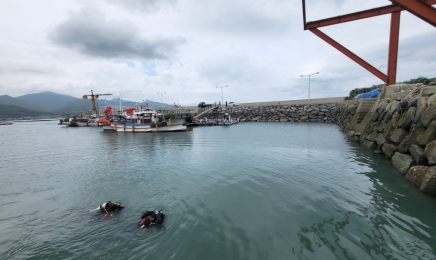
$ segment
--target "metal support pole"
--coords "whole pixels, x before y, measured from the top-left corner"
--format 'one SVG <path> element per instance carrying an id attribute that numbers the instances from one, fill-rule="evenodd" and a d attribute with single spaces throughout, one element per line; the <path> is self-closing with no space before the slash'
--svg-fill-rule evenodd
<path id="1" fill-rule="evenodd" d="M 306 75 L 300 75 L 300 77 L 307 76 L 308 76 L 309 83 L 308 92 L 308 99 L 310 104 L 310 77 L 316 74 L 319 74 L 319 72 L 317 72 L 312 74 Z"/>
<path id="2" fill-rule="evenodd" d="M 156 93 L 159 95 L 160 94 L 161 96 L 161 110 L 162 112 L 163 104 L 163 100 L 162 95 L 167 93 L 165 91 L 164 93 Z"/>
<path id="3" fill-rule="evenodd" d="M 397 12 L 392 12 L 391 16 L 390 35 L 389 44 L 388 65 L 387 78 L 386 84 L 389 85 L 395 84 L 396 82 L 397 63 L 398 51 L 399 34 L 400 26 L 400 16 L 401 12 L 399 11 Z"/>
<path id="4" fill-rule="evenodd" d="M 228 87 L 228 85 L 224 85 L 226 86 L 218 87 L 218 86 L 215 88 L 221 88 L 222 99 L 221 105 L 222 104 L 223 106 L 223 90 L 222 90 L 224 87 Z"/>

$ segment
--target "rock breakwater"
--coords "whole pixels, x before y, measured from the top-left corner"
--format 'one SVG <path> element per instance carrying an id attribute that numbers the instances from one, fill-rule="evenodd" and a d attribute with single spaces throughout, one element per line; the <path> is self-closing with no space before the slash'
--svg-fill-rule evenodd
<path id="1" fill-rule="evenodd" d="M 359 109 L 361 105 L 359 101 L 351 101 L 340 104 L 335 120 L 348 135 L 358 142 L 391 160 L 395 168 L 422 191 L 430 195 L 436 196 L 436 88 L 423 84 L 414 84 L 407 86 L 409 91 L 405 92 L 403 86 L 389 86 L 391 95 L 387 97 L 377 99 L 367 114 L 362 118 L 358 118 Z"/>
<path id="2" fill-rule="evenodd" d="M 336 114 L 339 106 L 335 103 L 330 104 L 297 105 L 276 105 L 268 106 L 242 107 L 218 107 L 202 115 L 202 117 L 214 118 L 215 117 L 221 117 L 226 113 L 237 119 L 241 122 L 252 122 L 250 121 L 259 122 L 318 122 L 333 123 L 335 114 Z"/>

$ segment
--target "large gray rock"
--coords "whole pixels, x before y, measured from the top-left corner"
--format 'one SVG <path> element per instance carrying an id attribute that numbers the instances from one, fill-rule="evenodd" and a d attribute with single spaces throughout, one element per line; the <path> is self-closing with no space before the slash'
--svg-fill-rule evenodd
<path id="1" fill-rule="evenodd" d="M 394 129 L 392 125 L 393 124 L 392 120 L 393 121 L 391 118 L 386 124 L 385 128 L 384 126 L 384 130 L 383 134 L 387 137 L 389 137 L 392 133 L 392 132 Z"/>
<path id="2" fill-rule="evenodd" d="M 428 166 L 412 166 L 408 171 L 405 177 L 409 180 L 414 184 L 419 187 L 421 186 L 423 179 L 427 172 L 429 168 Z"/>
<path id="3" fill-rule="evenodd" d="M 409 150 L 410 146 L 416 142 L 416 141 L 411 133 L 409 135 L 405 137 L 401 143 L 400 143 L 398 147 L 398 151 L 402 153 L 407 153 Z"/>
<path id="4" fill-rule="evenodd" d="M 384 132 L 386 124 L 384 121 L 381 121 L 377 127 L 376 128 L 377 131 L 380 132 Z"/>
<path id="5" fill-rule="evenodd" d="M 361 144 L 364 146 L 370 149 L 374 150 L 378 147 L 377 146 L 375 142 L 371 142 L 371 141 L 366 140 Z"/>
<path id="6" fill-rule="evenodd" d="M 377 121 L 379 117 L 379 115 L 378 111 L 375 111 L 372 116 L 371 119 L 371 121 Z"/>
<path id="7" fill-rule="evenodd" d="M 407 109 L 407 111 L 401 115 L 400 119 L 398 123 L 398 127 L 409 128 L 412 124 L 413 117 L 415 113 L 416 108 L 414 107 L 410 107 L 412 108 Z"/>
<path id="8" fill-rule="evenodd" d="M 434 94 L 429 97 L 427 103 L 428 101 L 427 105 L 431 105 L 431 104 L 435 103 L 436 99 L 436 93 Z"/>
<path id="9" fill-rule="evenodd" d="M 421 120 L 422 124 L 426 127 L 428 127 L 429 123 L 432 121 L 436 119 L 436 103 L 433 103 L 433 104 L 429 106 L 423 111 L 422 110 L 421 116 Z"/>
<path id="10" fill-rule="evenodd" d="M 385 136 L 381 133 L 380 134 L 379 133 L 375 139 L 375 142 L 380 146 L 384 144 L 386 141 L 386 140 Z"/>
<path id="11" fill-rule="evenodd" d="M 424 149 L 419 146 L 415 144 L 412 144 L 409 149 L 410 154 L 411 154 L 415 161 L 418 165 L 426 165 L 428 164 L 426 155 L 425 154 Z"/>
<path id="12" fill-rule="evenodd" d="M 423 126 L 419 124 L 417 125 L 415 125 L 411 131 L 411 133 L 413 136 L 416 141 L 420 135 L 421 136 L 426 130 L 427 129 Z"/>
<path id="13" fill-rule="evenodd" d="M 377 135 L 378 135 L 377 131 L 373 131 L 367 138 L 367 140 L 372 141 L 374 141 Z"/>
<path id="14" fill-rule="evenodd" d="M 398 123 L 400 118 L 400 115 L 398 111 L 397 111 L 393 114 L 392 119 L 392 125 L 393 129 L 396 129 L 398 127 Z"/>
<path id="15" fill-rule="evenodd" d="M 424 146 L 436 139 L 436 120 L 435 120 L 430 123 L 424 133 L 417 137 L 418 144 Z"/>
<path id="16" fill-rule="evenodd" d="M 392 163 L 395 168 L 400 171 L 401 174 L 405 175 L 414 162 L 414 160 L 412 156 L 410 155 L 404 154 L 397 152 L 392 156 Z"/>
<path id="17" fill-rule="evenodd" d="M 407 132 L 402 129 L 402 128 L 399 128 L 395 129 L 390 137 L 391 141 L 395 143 L 396 144 L 398 144 L 406 137 L 407 133 Z"/>
<path id="18" fill-rule="evenodd" d="M 383 99 L 379 101 L 376 109 L 379 113 L 381 113 L 386 110 L 386 106 L 388 105 L 388 101 L 385 99 Z"/>
<path id="19" fill-rule="evenodd" d="M 398 147 L 396 145 L 387 143 L 384 143 L 382 147 L 382 149 L 383 153 L 387 156 L 386 157 L 390 159 L 395 153 L 398 149 Z"/>
<path id="20" fill-rule="evenodd" d="M 369 134 L 365 133 L 362 135 L 361 136 L 359 140 L 361 144 L 362 142 L 362 145 L 364 141 L 365 142 L 368 135 Z"/>
<path id="21" fill-rule="evenodd" d="M 425 193 L 428 194 L 435 196 L 436 194 L 436 166 L 435 166 L 428 168 L 427 172 L 422 181 L 422 183 L 420 187 L 420 190 Z"/>
<path id="22" fill-rule="evenodd" d="M 391 114 L 396 110 L 398 109 L 398 106 L 400 102 L 396 100 L 392 100 L 385 108 L 385 110 L 389 112 Z"/>
<path id="23" fill-rule="evenodd" d="M 419 122 L 419 121 L 421 118 L 421 113 L 426 109 L 427 105 L 427 98 L 425 97 L 420 97 L 422 98 L 418 98 L 417 103 L 417 107 L 415 113 L 415 117 L 414 115 L 413 122 L 415 123 Z"/>
<path id="24" fill-rule="evenodd" d="M 356 131 L 348 131 L 347 134 L 347 136 L 351 137 L 354 136 L 355 132 Z"/>
<path id="25" fill-rule="evenodd" d="M 386 123 L 384 119 L 385 116 L 387 112 L 385 111 L 381 111 L 383 112 L 379 112 L 380 114 L 377 124 L 378 122 L 379 126 L 381 122 L 382 122 Z"/>
<path id="26" fill-rule="evenodd" d="M 428 160 L 428 164 L 431 166 L 436 165 L 436 140 L 433 141 L 427 144 L 425 149 L 424 152 Z"/>
<path id="27" fill-rule="evenodd" d="M 374 126 L 373 124 L 368 124 L 366 128 L 366 133 L 371 134 L 373 130 Z"/>

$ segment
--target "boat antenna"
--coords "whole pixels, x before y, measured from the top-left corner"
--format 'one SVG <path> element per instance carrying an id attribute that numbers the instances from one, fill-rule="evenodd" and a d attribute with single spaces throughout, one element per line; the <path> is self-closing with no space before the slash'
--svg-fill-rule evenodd
<path id="1" fill-rule="evenodd" d="M 119 95 L 119 112 L 121 113 L 122 112 L 121 107 L 121 98 L 120 100 L 121 92 Z"/>

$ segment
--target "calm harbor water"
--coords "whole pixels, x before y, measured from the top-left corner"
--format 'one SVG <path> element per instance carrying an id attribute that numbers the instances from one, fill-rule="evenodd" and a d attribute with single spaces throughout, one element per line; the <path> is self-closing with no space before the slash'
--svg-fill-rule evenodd
<path id="1" fill-rule="evenodd" d="M 425 195 L 409 183 L 382 157 L 348 140 L 334 124 L 298 123 L 244 123 L 227 127 L 206 127 L 183 133 L 136 134 L 104 133 L 98 128 L 71 128 L 59 126 L 54 121 L 21 123 L 0 127 L 0 259 L 273 259 L 436 259 L 436 199 Z M 136 225 L 142 212 L 163 208 L 168 220 L 161 226 L 141 230 Z M 88 211 L 108 200 L 122 202 L 127 208 L 107 220 Z"/>

